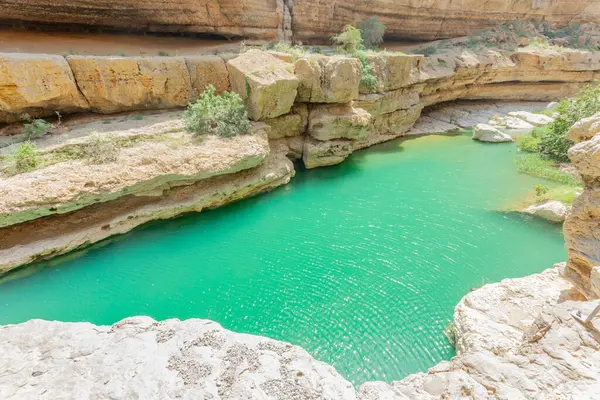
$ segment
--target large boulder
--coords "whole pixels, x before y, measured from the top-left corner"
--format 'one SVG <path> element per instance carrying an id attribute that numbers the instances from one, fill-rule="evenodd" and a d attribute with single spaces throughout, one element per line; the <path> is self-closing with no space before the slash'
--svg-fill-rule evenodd
<path id="1" fill-rule="evenodd" d="M 293 65 L 285 62 L 263 51 L 257 50 L 250 50 L 227 62 L 232 90 L 236 92 L 245 100 L 249 117 L 254 120 L 260 120 L 272 118 L 289 113 L 297 94 L 298 80 L 294 74 Z"/>
<path id="2" fill-rule="evenodd" d="M 190 76 L 192 91 L 192 100 L 196 100 L 209 84 L 216 88 L 217 93 L 221 93 L 230 90 L 229 76 L 225 62 L 221 57 L 210 55 L 203 55 L 199 56 L 185 56 L 185 62 Z"/>
<path id="3" fill-rule="evenodd" d="M 357 98 L 359 93 L 359 87 L 362 76 L 361 65 L 359 59 L 342 56 L 333 56 L 331 57 L 316 55 L 309 58 L 302 58 L 296 61 L 295 66 L 295 75 L 299 78 L 298 96 L 297 101 L 303 102 L 322 103 L 347 103 Z"/>
<path id="4" fill-rule="evenodd" d="M 400 53 L 384 53 L 373 53 L 367 56 L 367 62 L 372 68 L 372 72 L 376 79 L 376 85 L 375 89 L 371 89 L 361 84 L 360 93 L 369 93 L 395 90 L 415 84 L 419 82 L 421 78 L 421 67 L 424 59 L 422 55 L 408 55 Z"/>
<path id="5" fill-rule="evenodd" d="M 517 118 L 526 122 L 527 123 L 536 127 L 544 126 L 550 124 L 555 120 L 553 118 L 542 114 L 536 114 L 524 111 L 517 111 L 515 112 L 509 112 L 507 115 L 511 117 Z"/>
<path id="6" fill-rule="evenodd" d="M 22 114 L 26 113 L 33 117 L 39 117 L 53 114 L 55 111 L 62 112 L 73 112 L 87 109 L 89 105 L 78 89 L 68 64 L 62 56 L 7 53 L 0 53 L 0 122 L 13 122 L 21 119 Z"/>
<path id="7" fill-rule="evenodd" d="M 509 135 L 490 125 L 484 124 L 477 124 L 474 129 L 472 139 L 484 142 L 490 142 L 494 143 L 503 142 L 512 142 L 512 137 Z"/>
<path id="8" fill-rule="evenodd" d="M 567 215 L 570 209 L 570 207 L 559 201 L 549 201 L 539 204 L 531 205 L 524 210 L 525 212 L 536 216 L 543 219 L 553 222 L 561 223 L 564 222 Z"/>
<path id="9" fill-rule="evenodd" d="M 333 105 L 314 105 L 310 107 L 308 130 L 308 134 L 316 139 L 325 141 L 335 139 L 350 139 L 357 140 L 365 137 L 369 125 L 371 121 L 371 115 L 366 111 L 360 108 L 353 107 L 352 104 L 337 104 Z"/>
<path id="10" fill-rule="evenodd" d="M 308 121 L 308 108 L 306 104 L 295 104 L 292 109 L 292 112 L 275 118 L 263 120 L 263 122 L 269 126 L 268 134 L 269 140 L 274 140 L 283 138 L 301 136 L 306 132 Z"/>
<path id="11" fill-rule="evenodd" d="M 575 142 L 579 142 L 589 140 L 593 138 L 596 134 L 600 133 L 600 113 L 596 113 L 596 114 L 588 118 L 583 119 L 574 124 L 570 129 L 568 133 L 568 138 Z"/>
<path id="12" fill-rule="evenodd" d="M 303 157 L 302 157 L 305 167 L 310 169 L 322 166 L 326 166 L 338 164 L 344 161 L 353 151 L 352 141 L 346 140 L 336 140 L 322 141 L 311 138 L 307 138 L 304 143 L 303 153 Z"/>
<path id="13" fill-rule="evenodd" d="M 128 110 L 174 108 L 186 106 L 191 98 L 190 76 L 183 57 L 126 57 L 68 56 L 67 60 L 73 72 L 79 88 L 90 104 L 91 109 L 96 112 L 105 113 L 111 113 Z"/>

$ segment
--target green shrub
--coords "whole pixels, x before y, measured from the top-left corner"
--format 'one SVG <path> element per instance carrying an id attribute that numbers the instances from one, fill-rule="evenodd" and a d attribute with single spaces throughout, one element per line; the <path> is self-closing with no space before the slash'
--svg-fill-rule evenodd
<path id="1" fill-rule="evenodd" d="M 92 164 L 102 164 L 115 161 L 117 160 L 120 149 L 117 139 L 113 136 L 104 134 L 94 133 L 91 136 L 85 148 L 84 155 Z"/>
<path id="2" fill-rule="evenodd" d="M 540 184 L 538 184 L 534 186 L 534 188 L 536 195 L 537 196 L 539 197 L 547 193 L 548 193 L 549 189 L 548 187 Z"/>
<path id="3" fill-rule="evenodd" d="M 267 46 L 267 49 L 279 52 L 290 54 L 293 62 L 307 54 L 306 50 L 301 46 L 292 46 L 286 43 L 279 42 L 277 43 L 273 43 L 272 47 Z"/>
<path id="4" fill-rule="evenodd" d="M 42 119 L 32 119 L 27 115 L 22 116 L 28 123 L 24 124 L 23 129 L 24 127 L 24 132 L 29 140 L 33 137 L 39 137 L 43 136 L 49 132 L 53 125 Z"/>
<path id="5" fill-rule="evenodd" d="M 35 144 L 29 141 L 27 141 L 18 146 L 16 150 L 9 155 L 9 159 L 12 163 L 12 168 L 14 171 L 14 173 L 22 173 L 27 172 L 33 170 L 39 166 L 40 162 L 40 158 L 39 153 Z"/>
<path id="6" fill-rule="evenodd" d="M 158 51 L 157 54 L 159 56 L 169 56 L 169 53 L 166 51 Z"/>
<path id="7" fill-rule="evenodd" d="M 560 171 L 553 160 L 544 157 L 538 154 L 532 153 L 516 156 L 515 161 L 516 165 L 519 172 L 544 178 L 552 181 L 572 185 L 577 185 L 580 183 L 575 177 Z"/>
<path id="8" fill-rule="evenodd" d="M 424 48 L 417 49 L 411 52 L 414 54 L 421 54 L 427 57 L 433 55 L 437 53 L 438 49 L 436 45 L 431 45 Z"/>
<path id="9" fill-rule="evenodd" d="M 246 133 L 251 127 L 251 123 L 248 117 L 244 103 L 238 94 L 233 92 L 226 92 L 221 95 L 217 95 L 214 86 L 209 85 L 196 102 L 189 105 L 184 114 L 184 122 L 186 130 L 197 135 L 206 134 L 214 134 L 225 137 L 231 137 L 240 134 Z"/>
<path id="10" fill-rule="evenodd" d="M 361 63 L 362 75 L 361 84 L 367 89 L 372 92 L 377 90 L 377 79 L 373 72 L 373 67 L 368 62 L 367 58 L 368 52 L 360 50 L 353 53 L 353 56 L 358 59 Z"/>
<path id="11" fill-rule="evenodd" d="M 532 135 L 526 135 L 528 136 L 523 136 L 517 139 L 516 145 L 519 151 L 531 153 L 535 153 L 539 151 L 538 146 L 540 142 L 540 138 Z"/>
<path id="12" fill-rule="evenodd" d="M 332 37 L 332 41 L 336 44 L 342 47 L 343 50 L 347 52 L 352 53 L 362 49 L 364 45 L 363 39 L 361 35 L 361 31 L 355 27 L 351 25 L 346 25 L 341 33 Z"/>
<path id="13" fill-rule="evenodd" d="M 555 110 L 559 115 L 540 135 L 540 141 L 539 145 L 540 153 L 558 162 L 569 162 L 567 151 L 574 143 L 566 137 L 568 130 L 578 121 L 584 118 L 590 117 L 600 111 L 600 86 L 593 86 L 584 90 L 572 98 L 561 101 L 558 105 Z"/>
<path id="14" fill-rule="evenodd" d="M 361 22 L 359 26 L 364 44 L 367 48 L 375 48 L 379 46 L 383 41 L 383 37 L 386 30 L 386 26 L 377 19 L 378 18 L 374 16 L 370 18 Z"/>

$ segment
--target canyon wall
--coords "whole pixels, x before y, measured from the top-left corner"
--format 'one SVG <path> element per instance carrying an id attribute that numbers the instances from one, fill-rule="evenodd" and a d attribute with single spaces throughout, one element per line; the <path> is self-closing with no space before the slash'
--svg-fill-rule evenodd
<path id="1" fill-rule="evenodd" d="M 588 299 L 600 299 L 600 113 L 591 117 L 581 120 L 570 129 L 568 137 L 578 144 L 569 149 L 568 156 L 581 175 L 585 185 L 583 193 L 576 199 L 564 225 L 565 240 L 568 253 L 568 261 L 562 272 L 565 277 L 571 281 Z"/>
<path id="2" fill-rule="evenodd" d="M 241 36 L 265 41 L 289 38 L 290 36 L 299 41 L 326 42 L 346 24 L 356 24 L 371 16 L 376 16 L 388 26 L 388 38 L 405 38 L 425 40 L 462 36 L 480 28 L 497 25 L 514 20 L 525 19 L 545 20 L 558 26 L 573 22 L 600 21 L 600 3 L 581 0 L 494 0 L 490 1 L 470 0 L 455 1 L 449 0 L 283 0 L 179 0 L 142 2 L 138 0 L 78 0 L 0 0 L 0 22 L 17 24 L 21 23 L 36 24 L 76 25 L 86 28 L 97 27 L 147 32 L 196 33 L 217 34 L 227 36 Z"/>
<path id="3" fill-rule="evenodd" d="M 58 127 L 57 133 L 35 140 L 45 163 L 37 169 L 0 178 L 0 274 L 36 260 L 49 258 L 130 230 L 153 219 L 171 218 L 181 214 L 211 208 L 284 184 L 295 174 L 290 159 L 301 160 L 308 169 L 340 163 L 354 151 L 407 134 L 419 118 L 424 107 L 458 99 L 515 100 L 536 100 L 551 101 L 566 97 L 600 76 L 600 55 L 587 51 L 531 47 L 504 54 L 489 49 L 452 51 L 429 57 L 396 53 L 373 53 L 366 58 L 378 83 L 370 89 L 361 84 L 362 72 L 359 60 L 344 56 L 307 55 L 291 63 L 291 55 L 251 50 L 238 56 L 172 57 L 101 57 L 0 54 L 0 117 L 5 121 L 17 120 L 23 113 L 38 116 L 84 111 L 107 114 L 125 111 L 179 109 L 197 97 L 209 83 L 221 90 L 233 89 L 245 100 L 250 118 L 255 121 L 251 134 L 231 139 L 215 138 L 199 141 L 183 129 L 182 111 L 158 111 L 135 125 L 128 118 L 116 117 L 91 127 Z M 115 159 L 97 166 L 85 158 L 95 139 L 94 130 L 119 142 L 122 148 Z M 1 156 L 8 156 L 18 145 L 0 148 Z"/>

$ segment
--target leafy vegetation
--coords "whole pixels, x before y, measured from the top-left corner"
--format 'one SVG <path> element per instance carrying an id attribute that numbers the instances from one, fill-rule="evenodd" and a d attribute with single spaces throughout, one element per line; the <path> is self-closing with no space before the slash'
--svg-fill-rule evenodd
<path id="1" fill-rule="evenodd" d="M 377 91 L 377 78 L 373 73 L 374 71 L 372 65 L 368 63 L 367 57 L 368 53 L 364 50 L 360 50 L 353 53 L 353 56 L 358 59 L 361 63 L 362 75 L 361 83 L 367 90 L 372 91 Z"/>
<path id="2" fill-rule="evenodd" d="M 209 85 L 196 102 L 189 105 L 184 114 L 184 122 L 186 130 L 197 135 L 206 134 L 214 134 L 225 137 L 230 137 L 245 133 L 250 129 L 251 125 L 244 103 L 240 96 L 233 92 L 226 92 L 221 95 L 217 95 L 214 86 Z"/>
<path id="3" fill-rule="evenodd" d="M 540 140 L 538 147 L 540 154 L 558 162 L 568 162 L 567 150 L 575 143 L 568 139 L 566 135 L 571 126 L 581 119 L 589 117 L 600 111 L 600 86 L 591 86 L 581 92 L 572 98 L 561 101 L 557 106 L 555 110 L 559 115 L 554 122 L 538 132 Z"/>
<path id="4" fill-rule="evenodd" d="M 359 29 L 351 25 L 346 25 L 340 34 L 333 36 L 332 39 L 333 42 L 338 45 L 345 51 L 349 53 L 354 53 L 364 48 L 364 42 L 361 33 Z"/>
<path id="5" fill-rule="evenodd" d="M 535 153 L 530 153 L 526 154 L 520 155 L 515 158 L 517 169 L 520 173 L 525 173 L 560 183 L 571 185 L 578 185 L 579 183 L 576 178 L 559 170 L 554 161 Z"/>
<path id="6" fill-rule="evenodd" d="M 297 45 L 293 46 L 286 43 L 280 42 L 275 43 L 271 42 L 266 46 L 266 50 L 271 50 L 285 53 L 290 54 L 293 62 L 302 57 L 306 55 L 307 53 L 306 49 L 301 46 Z"/>
<path id="7" fill-rule="evenodd" d="M 49 133 L 53 125 L 43 119 L 33 119 L 27 114 L 20 116 L 23 120 L 28 122 L 24 124 L 23 129 L 24 132 L 27 136 L 28 140 L 32 138 L 44 136 L 45 134 Z"/>
<path id="8" fill-rule="evenodd" d="M 93 164 L 102 164 L 116 161 L 120 150 L 119 144 L 116 138 L 111 135 L 103 135 L 95 132 L 90 138 L 85 147 L 84 156 Z"/>
<path id="9" fill-rule="evenodd" d="M 539 184 L 538 184 L 534 186 L 534 188 L 535 192 L 538 197 L 548 193 L 549 189 L 547 186 Z"/>
<path id="10" fill-rule="evenodd" d="M 386 30 L 386 26 L 377 19 L 377 17 L 373 16 L 368 19 L 361 22 L 359 28 L 361 32 L 361 36 L 364 42 L 364 46 L 368 48 L 377 48 L 383 41 L 383 37 Z"/>
<path id="11" fill-rule="evenodd" d="M 40 163 L 40 158 L 39 153 L 35 144 L 29 141 L 27 141 L 19 145 L 13 153 L 8 156 L 11 172 L 16 174 L 30 171 L 36 169 Z"/>
<path id="12" fill-rule="evenodd" d="M 531 153 L 538 153 L 538 146 L 540 142 L 540 138 L 532 135 L 527 135 L 521 137 L 517 139 L 516 144 L 519 151 Z"/>

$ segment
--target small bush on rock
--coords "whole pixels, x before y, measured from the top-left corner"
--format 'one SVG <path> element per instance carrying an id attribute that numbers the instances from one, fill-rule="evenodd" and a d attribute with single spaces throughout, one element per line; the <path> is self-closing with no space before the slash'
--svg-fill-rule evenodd
<path id="1" fill-rule="evenodd" d="M 27 141 L 18 146 L 16 150 L 13 153 L 9 155 L 9 158 L 12 162 L 12 168 L 14 173 L 22 173 L 27 172 L 33 170 L 39 166 L 40 162 L 40 158 L 39 153 L 35 144 L 29 141 Z"/>
<path id="2" fill-rule="evenodd" d="M 27 136 L 28 140 L 32 138 L 39 137 L 43 136 L 48 133 L 52 127 L 52 124 L 48 122 L 43 119 L 32 119 L 28 114 L 23 114 L 22 119 L 28 122 L 24 124 L 23 129 L 24 132 Z"/>
<path id="3" fill-rule="evenodd" d="M 370 18 L 361 22 L 359 26 L 364 44 L 367 48 L 375 48 L 379 46 L 383 41 L 383 37 L 385 33 L 386 26 L 377 19 L 378 18 L 374 16 Z"/>
<path id="4" fill-rule="evenodd" d="M 117 160 L 120 149 L 117 139 L 111 135 L 104 135 L 97 133 L 93 133 L 85 148 L 85 157 L 93 164 L 103 164 L 116 161 Z"/>
<path id="5" fill-rule="evenodd" d="M 537 196 L 539 197 L 547 193 L 548 193 L 549 189 L 548 187 L 540 184 L 538 184 L 534 186 L 534 188 L 536 195 Z"/>
<path id="6" fill-rule="evenodd" d="M 206 134 L 212 134 L 227 137 L 231 137 L 248 132 L 251 126 L 244 103 L 240 96 L 236 93 L 232 92 L 226 92 L 221 95 L 217 95 L 214 86 L 209 85 L 196 102 L 189 105 L 184 114 L 184 122 L 186 130 L 197 135 Z"/>
<path id="7" fill-rule="evenodd" d="M 353 53 L 357 51 L 362 49 L 364 46 L 363 37 L 362 39 L 361 31 L 355 27 L 351 25 L 346 25 L 341 33 L 332 37 L 332 41 L 336 44 L 342 47 L 343 50 L 349 53 Z"/>

